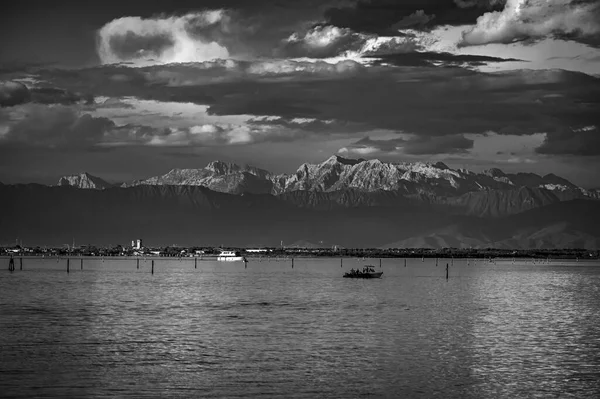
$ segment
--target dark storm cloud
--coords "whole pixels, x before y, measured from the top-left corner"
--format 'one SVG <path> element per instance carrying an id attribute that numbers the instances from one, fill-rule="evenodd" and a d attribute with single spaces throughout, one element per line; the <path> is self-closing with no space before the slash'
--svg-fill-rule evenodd
<path id="1" fill-rule="evenodd" d="M 408 16 L 403 18 L 391 26 L 391 29 L 395 30 L 412 29 L 422 29 L 428 25 L 435 17 L 435 15 L 428 15 L 422 10 L 418 10 Z"/>
<path id="2" fill-rule="evenodd" d="M 413 155 L 440 154 L 455 153 L 464 153 L 473 148 L 474 141 L 464 137 L 464 135 L 456 134 L 457 135 L 437 136 L 426 136 L 418 137 L 414 140 L 410 140 L 404 145 L 403 149 L 405 153 Z"/>
<path id="3" fill-rule="evenodd" d="M 579 82 L 558 70 L 552 73 L 520 71 L 512 73 L 494 74 L 484 74 L 457 69 L 425 68 L 418 70 L 408 68 L 391 70 L 369 71 L 349 79 L 306 82 L 300 86 L 292 83 L 248 82 L 237 85 L 222 86 L 216 85 L 205 87 L 204 93 L 214 99 L 210 107 L 216 114 L 272 114 L 273 108 L 285 114 L 285 104 L 292 114 L 280 116 L 344 120 L 367 124 L 374 127 L 427 135 L 441 135 L 465 133 L 476 133 L 491 130 L 509 134 L 527 134 L 545 131 L 552 131 L 565 124 L 584 123 L 583 119 L 598 110 L 598 106 L 588 108 L 576 103 L 593 92 L 599 93 L 599 80 L 581 74 Z M 569 105 L 561 109 L 553 104 L 544 103 L 538 96 L 555 91 L 561 92 L 570 99 Z"/>
<path id="4" fill-rule="evenodd" d="M 567 128 L 577 129 L 598 124 L 596 115 L 600 115 L 600 79 L 580 73 L 555 70 L 524 70 L 496 73 L 482 73 L 461 68 L 441 67 L 390 67 L 376 66 L 368 68 L 327 64 L 216 63 L 200 65 L 171 65 L 142 68 L 108 67 L 64 72 L 46 71 L 42 77 L 75 92 L 87 86 L 94 94 L 110 97 L 132 96 L 161 101 L 191 102 L 209 106 L 209 113 L 216 115 L 271 115 L 286 119 L 301 118 L 342 121 L 363 126 L 367 129 L 384 129 L 426 136 L 445 136 L 492 131 L 502 134 L 552 133 Z M 414 152 L 420 148 L 415 143 Z M 114 76 L 122 76 L 115 82 Z"/>
<path id="5" fill-rule="evenodd" d="M 18 82 L 8 81 L 4 82 L 0 81 L 0 107 L 5 107 L 12 106 L 24 103 L 30 100 L 30 93 L 27 87 L 23 84 Z"/>
<path id="6" fill-rule="evenodd" d="M 0 145 L 39 147 L 62 149 L 76 148 L 81 149 L 89 148 L 101 141 L 104 134 L 107 130 L 114 128 L 114 123 L 106 118 L 95 118 L 86 114 L 80 115 L 71 108 L 62 106 L 52 107 L 36 104 L 26 104 L 24 109 L 18 111 L 24 112 L 25 116 L 9 126 L 8 132 L 1 137 Z M 0 117 L 4 119 L 8 115 L 4 115 Z"/>
<path id="7" fill-rule="evenodd" d="M 405 1 L 389 0 L 359 0 L 354 5 L 343 7 L 332 7 L 325 12 L 325 17 L 328 23 L 340 27 L 347 27 L 359 32 L 366 32 L 386 35 L 395 34 L 396 23 L 420 22 L 411 27 L 415 29 L 429 28 L 438 25 L 462 25 L 475 23 L 478 17 L 488 10 L 501 10 L 503 6 L 493 1 L 471 1 L 466 8 L 467 2 L 456 2 L 452 0 L 409 0 Z"/>
<path id="8" fill-rule="evenodd" d="M 430 52 L 424 51 L 414 52 L 409 52 L 385 54 L 373 54 L 366 57 L 373 58 L 375 64 L 390 64 L 398 66 L 432 66 L 436 65 L 453 66 L 460 66 L 464 65 L 475 66 L 479 66 L 497 62 L 508 62 L 523 61 L 517 59 L 503 58 L 487 56 L 460 54 L 455 54 L 444 52 Z"/>
<path id="9" fill-rule="evenodd" d="M 67 105 L 79 103 L 90 104 L 94 102 L 94 96 L 91 94 L 79 93 L 75 93 L 62 89 L 54 87 L 36 87 L 29 89 L 31 94 L 31 101 L 34 102 L 44 104 L 60 104 Z"/>
<path id="10" fill-rule="evenodd" d="M 559 155 L 594 156 L 600 156 L 600 116 L 597 121 L 599 125 L 592 125 L 586 126 L 576 129 L 563 129 L 548 133 L 543 143 L 540 147 L 536 148 L 536 152 L 540 154 Z"/>
<path id="11" fill-rule="evenodd" d="M 93 95 L 82 93 L 75 93 L 62 89 L 54 87 L 37 87 L 29 88 L 25 85 L 19 82 L 10 81 L 0 82 L 0 107 L 13 106 L 30 102 L 45 104 L 60 104 L 67 105 L 79 103 L 83 103 L 88 104 L 93 103 L 94 99 Z"/>

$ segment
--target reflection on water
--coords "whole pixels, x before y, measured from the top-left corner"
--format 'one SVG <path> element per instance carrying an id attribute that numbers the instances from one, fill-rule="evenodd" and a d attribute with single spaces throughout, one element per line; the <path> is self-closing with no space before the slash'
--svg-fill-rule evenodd
<path id="1" fill-rule="evenodd" d="M 195 270 L 193 260 L 155 260 L 155 275 L 150 274 L 150 260 L 141 260 L 139 271 L 134 260 L 85 260 L 83 271 L 77 259 L 66 274 L 66 260 L 24 259 L 24 271 L 0 271 L 0 393 L 9 397 L 53 396 L 60 397 L 108 396 L 205 397 L 398 397 L 599 397 L 600 391 L 600 264 L 592 263 L 535 265 L 504 262 L 491 263 L 455 260 L 445 281 L 445 261 L 425 260 L 384 260 L 381 280 L 356 280 L 340 278 L 344 272 L 365 262 L 348 258 L 341 269 L 339 259 L 295 260 L 293 270 L 289 261 L 251 261 L 245 270 L 243 263 L 199 262 Z"/>

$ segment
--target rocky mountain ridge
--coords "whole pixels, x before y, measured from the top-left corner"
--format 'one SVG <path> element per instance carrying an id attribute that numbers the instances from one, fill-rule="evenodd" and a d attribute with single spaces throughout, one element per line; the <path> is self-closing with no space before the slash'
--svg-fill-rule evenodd
<path id="1" fill-rule="evenodd" d="M 61 177 L 58 182 L 56 186 L 71 186 L 83 189 L 95 189 L 102 190 L 108 188 L 113 187 L 113 185 L 98 177 L 91 175 L 87 172 L 83 172 L 76 175 L 70 175 Z"/>
<path id="2" fill-rule="evenodd" d="M 397 192 L 408 198 L 430 198 L 434 203 L 441 198 L 459 197 L 469 193 L 476 193 L 494 190 L 513 190 L 523 187 L 546 190 L 553 193 L 559 200 L 568 200 L 577 198 L 600 199 L 600 190 L 586 190 L 561 177 L 551 174 L 543 176 L 532 173 L 508 174 L 495 167 L 478 174 L 465 169 L 452 169 L 441 162 L 434 163 L 414 162 L 385 163 L 378 160 L 350 159 L 334 155 L 320 164 L 302 164 L 294 174 L 283 174 L 277 175 L 256 167 L 216 161 L 209 163 L 206 167 L 197 169 L 173 169 L 164 175 L 122 184 L 122 188 L 140 185 L 185 185 L 206 187 L 214 191 L 236 194 L 249 193 L 278 195 L 298 191 L 333 192 L 351 189 L 366 192 L 388 191 Z M 103 188 L 89 184 L 85 179 L 75 180 L 66 177 L 60 179 L 73 183 L 65 184 L 81 188 Z"/>

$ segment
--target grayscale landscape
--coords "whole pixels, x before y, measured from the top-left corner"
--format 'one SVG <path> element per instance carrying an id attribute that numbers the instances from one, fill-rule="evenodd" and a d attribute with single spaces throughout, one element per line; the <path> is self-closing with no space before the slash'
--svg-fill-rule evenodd
<path id="1" fill-rule="evenodd" d="M 600 0 L 167 0 L 130 1 L 22 0 L 2 6 L 0 19 L 0 398 L 177 397 L 185 398 L 600 398 Z"/>

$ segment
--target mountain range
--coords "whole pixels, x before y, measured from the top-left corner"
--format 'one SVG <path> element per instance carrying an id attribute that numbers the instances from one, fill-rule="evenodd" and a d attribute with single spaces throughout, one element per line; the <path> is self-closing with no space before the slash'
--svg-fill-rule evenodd
<path id="1" fill-rule="evenodd" d="M 163 175 L 114 185 L 87 173 L 62 177 L 56 187 L 32 184 L 0 185 L 0 205 L 8 211 L 0 215 L 0 239 L 6 241 L 18 235 L 38 243 L 70 242 L 74 235 L 79 242 L 106 243 L 128 242 L 133 238 L 144 238 L 146 243 L 196 245 L 277 246 L 280 242 L 331 243 L 347 247 L 432 247 L 564 248 L 569 247 L 600 249 L 600 191 L 584 189 L 554 174 L 542 176 L 531 173 L 508 174 L 496 168 L 477 173 L 462 169 L 453 169 L 442 163 L 385 163 L 378 160 L 350 159 L 333 156 L 320 164 L 302 164 L 294 174 L 275 174 L 259 168 L 215 161 L 200 169 L 174 169 Z"/>

